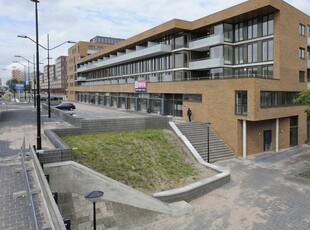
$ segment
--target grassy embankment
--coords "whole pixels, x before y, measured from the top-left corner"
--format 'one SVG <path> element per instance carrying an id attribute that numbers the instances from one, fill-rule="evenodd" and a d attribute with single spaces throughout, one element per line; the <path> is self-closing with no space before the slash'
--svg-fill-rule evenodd
<path id="1" fill-rule="evenodd" d="M 150 191 L 159 191 L 173 188 L 184 178 L 197 176 L 198 172 L 194 166 L 186 158 L 186 154 L 178 144 L 170 139 L 168 133 L 162 130 L 140 130 L 128 132 L 116 133 L 93 134 L 73 136 L 67 136 L 62 139 L 73 149 L 73 159 L 78 162 L 92 169 L 116 180 L 126 184 L 134 188 Z"/>

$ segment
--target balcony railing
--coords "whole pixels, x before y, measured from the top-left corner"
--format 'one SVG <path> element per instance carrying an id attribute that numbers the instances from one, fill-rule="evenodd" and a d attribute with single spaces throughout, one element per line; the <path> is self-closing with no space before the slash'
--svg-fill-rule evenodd
<path id="1" fill-rule="evenodd" d="M 143 59 L 149 58 L 154 56 L 158 56 L 163 54 L 168 53 L 172 51 L 171 45 L 163 44 L 157 44 L 155 45 L 153 44 L 149 46 L 144 48 L 145 47 L 137 47 L 137 49 L 136 50 L 129 53 L 121 53 L 118 55 L 112 56 L 109 58 L 102 60 L 94 61 L 80 66 L 77 70 L 77 72 L 85 72 L 90 70 L 94 70 L 115 65 L 117 65 L 138 60 Z"/>
<path id="2" fill-rule="evenodd" d="M 192 70 L 211 69 L 209 68 L 223 67 L 224 65 L 224 58 L 213 58 L 211 59 L 201 59 L 194 61 L 189 62 L 189 69 Z"/>
<path id="3" fill-rule="evenodd" d="M 199 39 L 189 42 L 189 49 L 194 50 L 202 50 L 208 47 L 213 46 L 219 44 L 223 44 L 224 42 L 224 35 L 211 35 L 213 36 L 209 36 Z"/>

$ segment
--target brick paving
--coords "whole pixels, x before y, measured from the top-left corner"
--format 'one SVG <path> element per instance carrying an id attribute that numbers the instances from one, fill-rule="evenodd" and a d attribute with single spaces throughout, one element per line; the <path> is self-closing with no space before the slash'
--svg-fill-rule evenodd
<path id="1" fill-rule="evenodd" d="M 264 155 L 264 161 L 262 162 L 254 157 L 246 160 L 236 158 L 236 159 L 219 162 L 218 165 L 230 170 L 231 174 L 231 182 L 224 186 L 206 195 L 195 200 L 190 203 L 194 208 L 194 212 L 185 216 L 177 217 L 164 217 L 154 223 L 141 227 L 141 229 L 195 229 L 199 230 L 210 229 L 249 229 L 284 230 L 288 229 L 301 230 L 306 230 L 310 229 L 310 180 L 305 180 L 301 181 L 295 177 L 295 173 L 305 170 L 310 170 L 310 146 L 302 146 L 302 152 L 295 153 L 297 148 L 283 152 L 287 157 L 277 161 L 275 158 L 279 159 L 278 153 L 266 153 L 270 156 Z M 287 179 L 288 175 L 292 179 Z"/>
<path id="2" fill-rule="evenodd" d="M 36 145 L 37 128 L 36 123 L 36 110 L 32 104 L 24 103 L 11 103 L 6 106 L 4 104 L 0 104 L 0 186 L 0 230 L 23 230 L 32 229 L 30 214 L 27 201 L 24 195 L 26 190 L 25 188 L 23 175 L 21 171 L 22 167 L 21 158 L 19 155 L 19 150 L 22 145 L 24 137 L 26 141 L 26 148 L 28 149 L 29 145 Z M 48 229 L 50 225 L 41 195 L 33 195 L 34 206 L 38 223 L 39 229 Z M 44 149 L 49 148 L 52 146 L 43 134 L 44 128 L 59 126 L 66 126 L 54 118 L 48 119 L 46 111 L 42 110 L 41 122 L 42 146 Z M 38 187 L 35 172 L 31 170 L 27 172 L 30 181 L 31 191 L 35 191 Z M 31 163 L 27 162 L 30 169 L 31 167 Z"/>

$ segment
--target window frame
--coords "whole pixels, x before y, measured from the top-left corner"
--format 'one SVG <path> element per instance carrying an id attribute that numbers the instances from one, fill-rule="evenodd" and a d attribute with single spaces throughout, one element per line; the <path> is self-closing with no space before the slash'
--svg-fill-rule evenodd
<path id="1" fill-rule="evenodd" d="M 299 58 L 305 60 L 305 48 L 301 47 L 299 47 Z"/>

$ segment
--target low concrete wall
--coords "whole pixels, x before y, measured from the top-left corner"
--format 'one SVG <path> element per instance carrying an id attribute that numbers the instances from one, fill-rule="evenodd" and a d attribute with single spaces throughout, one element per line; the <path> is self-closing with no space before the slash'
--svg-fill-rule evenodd
<path id="1" fill-rule="evenodd" d="M 33 162 L 34 169 L 36 172 L 38 178 L 37 178 L 40 184 L 40 188 L 42 193 L 43 194 L 45 203 L 48 210 L 48 213 L 50 217 L 53 224 L 53 228 L 51 229 L 62 230 L 66 230 L 66 228 L 62 217 L 60 213 L 57 205 L 54 199 L 48 183 L 39 161 L 36 155 L 35 149 L 32 147 L 30 147 L 30 156 Z"/>

